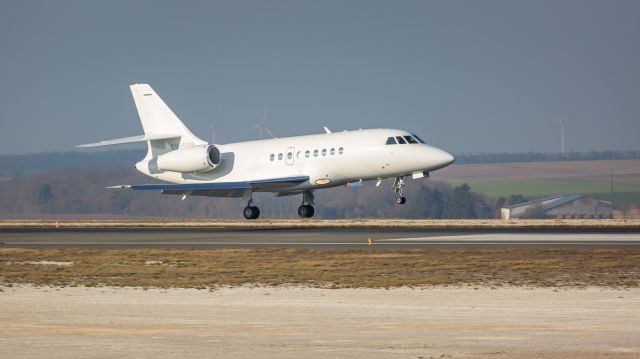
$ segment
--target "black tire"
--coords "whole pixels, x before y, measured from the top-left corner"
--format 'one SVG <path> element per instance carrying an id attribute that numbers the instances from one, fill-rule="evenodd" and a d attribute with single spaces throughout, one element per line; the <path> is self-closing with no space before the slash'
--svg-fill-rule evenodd
<path id="1" fill-rule="evenodd" d="M 310 218 L 314 215 L 315 211 L 313 206 L 309 205 L 306 207 L 308 207 L 307 210 L 307 214 L 306 218 Z"/>
<path id="2" fill-rule="evenodd" d="M 260 216 L 260 212 L 259 208 L 254 206 L 253 208 L 252 206 L 254 213 L 252 219 L 256 219 Z"/>
<path id="3" fill-rule="evenodd" d="M 303 205 L 298 208 L 298 213 L 301 218 L 309 218 L 313 216 L 314 214 L 314 209 L 312 206 L 308 205 Z"/>
<path id="4" fill-rule="evenodd" d="M 406 198 L 402 196 L 400 197 L 396 197 L 396 203 L 399 204 L 405 204 L 406 202 Z"/>
<path id="5" fill-rule="evenodd" d="M 246 219 L 257 219 L 259 216 L 260 215 L 260 211 L 258 207 L 253 206 L 249 206 L 244 208 L 243 214 Z"/>
<path id="6" fill-rule="evenodd" d="M 246 206 L 243 212 L 244 217 L 247 219 L 253 219 L 253 211 L 252 207 Z"/>

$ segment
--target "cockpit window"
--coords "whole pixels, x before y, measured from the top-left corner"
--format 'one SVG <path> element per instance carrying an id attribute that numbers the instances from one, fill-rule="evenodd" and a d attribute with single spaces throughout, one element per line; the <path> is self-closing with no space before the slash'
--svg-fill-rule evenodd
<path id="1" fill-rule="evenodd" d="M 389 137 L 386 142 L 386 145 L 393 145 L 397 144 L 397 143 L 394 137 Z"/>
<path id="2" fill-rule="evenodd" d="M 403 137 L 401 136 L 397 136 L 395 137 L 399 144 L 407 144 L 407 143 Z"/>
<path id="3" fill-rule="evenodd" d="M 425 144 L 423 143 L 427 143 L 425 141 L 415 134 L 412 133 L 412 136 L 419 141 L 419 142 Z"/>
<path id="4" fill-rule="evenodd" d="M 414 137 L 410 136 L 403 136 L 406 141 L 410 144 L 415 144 L 419 143 Z"/>

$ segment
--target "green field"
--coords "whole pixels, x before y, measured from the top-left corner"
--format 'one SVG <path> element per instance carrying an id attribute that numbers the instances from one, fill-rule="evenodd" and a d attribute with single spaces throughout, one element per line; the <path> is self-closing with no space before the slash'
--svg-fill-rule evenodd
<path id="1" fill-rule="evenodd" d="M 573 178 L 524 179 L 480 181 L 471 181 L 467 182 L 473 191 L 481 193 L 490 198 L 508 197 L 514 194 L 520 194 L 530 199 L 560 194 L 581 194 L 590 195 L 599 199 L 610 200 L 618 205 L 633 204 L 640 204 L 640 175 L 635 175 L 617 176 L 614 180 L 614 192 L 611 193 L 610 177 L 606 176 L 600 176 Z M 463 183 L 457 180 L 455 184 Z"/>

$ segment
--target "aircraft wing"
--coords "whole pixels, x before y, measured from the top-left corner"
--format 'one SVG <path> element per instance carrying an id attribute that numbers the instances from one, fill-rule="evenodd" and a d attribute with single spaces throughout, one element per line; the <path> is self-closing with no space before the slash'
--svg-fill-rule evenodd
<path id="1" fill-rule="evenodd" d="M 164 194 L 195 196 L 226 197 L 242 197 L 245 190 L 268 190 L 273 189 L 277 192 L 280 188 L 301 183 L 309 180 L 309 176 L 295 176 L 293 177 L 288 177 L 265 179 L 255 180 L 243 182 L 228 182 L 206 183 L 178 184 L 152 184 L 130 185 L 113 186 L 107 188 L 129 188 L 133 190 L 160 190 Z"/>

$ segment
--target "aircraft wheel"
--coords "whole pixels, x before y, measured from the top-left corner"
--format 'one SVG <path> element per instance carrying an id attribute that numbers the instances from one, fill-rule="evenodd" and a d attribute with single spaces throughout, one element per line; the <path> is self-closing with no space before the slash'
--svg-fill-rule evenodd
<path id="1" fill-rule="evenodd" d="M 398 196 L 400 197 L 396 197 L 396 203 L 399 204 L 405 204 L 406 202 L 406 198 L 403 196 Z"/>
<path id="2" fill-rule="evenodd" d="M 314 207 L 310 205 L 306 206 L 308 207 L 307 218 L 309 218 L 313 216 L 315 212 Z"/>
<path id="3" fill-rule="evenodd" d="M 298 213 L 300 217 L 305 218 L 309 218 L 313 216 L 314 214 L 314 210 L 313 206 L 309 205 L 303 205 L 298 208 Z"/>
<path id="4" fill-rule="evenodd" d="M 252 206 L 248 206 L 244 209 L 243 213 L 245 218 L 248 219 L 256 219 L 259 217 L 260 213 L 260 211 L 258 207 Z"/>
<path id="5" fill-rule="evenodd" d="M 253 209 L 254 213 L 252 219 L 256 219 L 260 216 L 260 212 L 259 208 L 254 206 Z"/>

